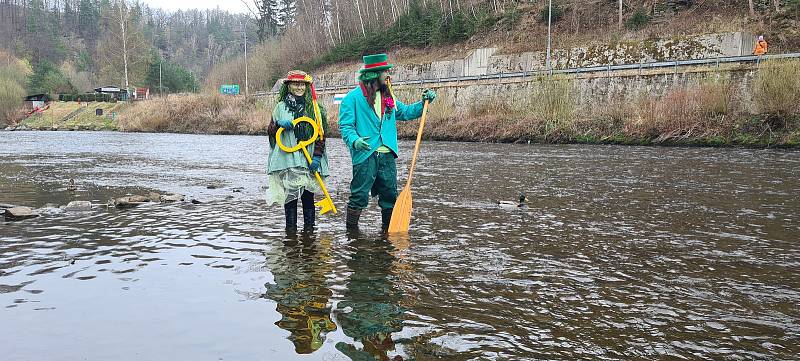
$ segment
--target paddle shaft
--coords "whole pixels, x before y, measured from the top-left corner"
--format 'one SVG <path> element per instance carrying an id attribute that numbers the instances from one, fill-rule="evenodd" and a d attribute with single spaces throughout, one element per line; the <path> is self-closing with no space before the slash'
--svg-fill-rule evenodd
<path id="1" fill-rule="evenodd" d="M 414 151 L 412 157 L 411 165 L 410 165 L 408 178 L 405 187 L 406 189 L 410 189 L 411 184 L 414 170 L 421 142 L 424 127 L 426 118 L 429 101 L 425 99 L 424 105 L 417 136 Z"/>
<path id="2" fill-rule="evenodd" d="M 319 171 L 313 171 L 315 177 L 326 199 L 331 199 L 329 194 L 320 175 Z M 307 148 L 303 146 L 302 150 L 304 154 L 310 165 L 312 161 L 312 158 L 308 152 Z M 338 211 L 331 201 L 332 210 L 335 215 Z"/>

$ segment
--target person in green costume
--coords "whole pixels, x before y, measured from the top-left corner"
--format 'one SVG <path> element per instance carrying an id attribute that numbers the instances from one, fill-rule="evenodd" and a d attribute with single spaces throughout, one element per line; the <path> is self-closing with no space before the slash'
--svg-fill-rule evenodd
<path id="1" fill-rule="evenodd" d="M 422 114 L 424 101 L 432 102 L 436 97 L 436 93 L 428 88 L 423 92 L 421 101 L 407 105 L 396 99 L 392 93 L 388 72 L 392 67 L 386 54 L 363 56 L 364 66 L 359 72 L 359 86 L 349 92 L 342 101 L 339 112 L 339 125 L 342 137 L 351 154 L 353 169 L 353 178 L 350 185 L 350 195 L 347 208 L 346 225 L 348 230 L 357 230 L 361 211 L 367 207 L 370 193 L 377 197 L 382 213 L 382 227 L 384 231 L 388 228 L 395 202 L 398 195 L 397 188 L 396 160 L 398 153 L 396 120 L 406 121 L 419 118 Z"/>
<path id="2" fill-rule="evenodd" d="M 289 71 L 279 91 L 278 102 L 273 110 L 272 119 L 267 129 L 270 146 L 268 165 L 269 180 L 269 188 L 267 200 L 268 205 L 282 204 L 284 208 L 287 232 L 297 231 L 297 202 L 301 200 L 303 211 L 304 230 L 313 230 L 315 223 L 314 193 L 322 191 L 313 174 L 317 170 L 324 179 L 329 175 L 328 162 L 324 137 L 319 137 L 314 144 L 308 145 L 308 152 L 313 155 L 310 165 L 302 151 L 287 153 L 277 146 L 275 137 L 279 128 L 284 128 L 281 137 L 281 143 L 288 147 L 293 147 L 301 141 L 310 139 L 313 135 L 313 130 L 310 124 L 302 122 L 295 126 L 292 123 L 294 119 L 305 116 L 315 119 L 311 90 L 312 78 L 304 72 L 297 70 Z M 325 109 L 320 105 L 322 131 L 327 134 L 328 124 Z"/>

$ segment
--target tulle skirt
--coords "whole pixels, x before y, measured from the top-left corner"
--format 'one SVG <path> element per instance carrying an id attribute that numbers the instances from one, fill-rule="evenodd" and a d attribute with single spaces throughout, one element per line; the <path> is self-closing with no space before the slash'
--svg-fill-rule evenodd
<path id="1" fill-rule="evenodd" d="M 321 193 L 321 189 L 314 175 L 309 172 L 308 168 L 295 167 L 276 171 L 269 173 L 269 182 L 267 194 L 267 205 L 277 204 L 282 205 L 299 199 L 305 190 L 314 193 Z"/>

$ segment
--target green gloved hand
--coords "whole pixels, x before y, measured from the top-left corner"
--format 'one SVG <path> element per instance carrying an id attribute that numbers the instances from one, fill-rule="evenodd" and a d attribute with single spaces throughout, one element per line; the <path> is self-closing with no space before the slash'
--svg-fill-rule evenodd
<path id="1" fill-rule="evenodd" d="M 437 96 L 436 92 L 430 89 L 426 89 L 423 93 L 422 96 L 422 100 L 424 101 L 428 100 L 431 104 L 434 101 Z"/>
<path id="2" fill-rule="evenodd" d="M 362 137 L 353 142 L 353 147 L 354 149 L 362 151 L 367 151 L 371 149 L 371 147 L 367 141 L 370 137 Z"/>
<path id="3" fill-rule="evenodd" d="M 312 158 L 312 162 L 309 165 L 309 171 L 312 173 L 316 172 L 319 170 L 321 163 L 321 156 L 316 155 Z"/>
<path id="4" fill-rule="evenodd" d="M 279 120 L 276 122 L 278 126 L 285 129 L 286 130 L 292 130 L 294 126 L 292 121 L 290 120 Z"/>

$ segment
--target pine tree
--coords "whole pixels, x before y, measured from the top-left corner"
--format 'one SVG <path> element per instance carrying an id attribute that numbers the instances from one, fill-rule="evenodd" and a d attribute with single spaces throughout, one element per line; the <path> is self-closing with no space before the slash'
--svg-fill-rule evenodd
<path id="1" fill-rule="evenodd" d="M 277 0 L 258 0 L 257 3 L 257 24 L 258 28 L 257 32 L 259 40 L 263 42 L 266 38 L 273 37 L 278 34 L 279 21 Z"/>

